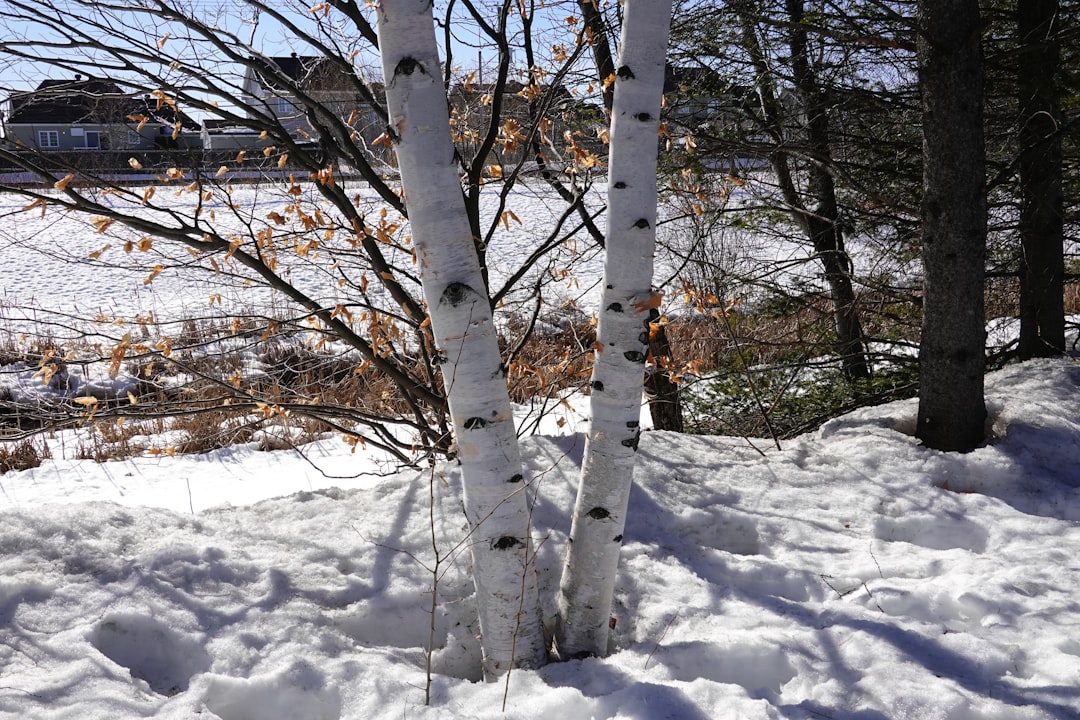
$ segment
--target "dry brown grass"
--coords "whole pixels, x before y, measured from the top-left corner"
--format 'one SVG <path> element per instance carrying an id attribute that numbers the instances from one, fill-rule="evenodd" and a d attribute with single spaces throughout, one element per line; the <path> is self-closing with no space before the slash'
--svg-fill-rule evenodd
<path id="1" fill-rule="evenodd" d="M 821 294 L 800 299 L 787 308 L 765 312 L 748 312 L 738 307 L 708 315 L 701 314 L 678 318 L 667 323 L 667 334 L 673 350 L 673 361 L 676 368 L 683 368 L 698 375 L 731 368 L 733 360 L 741 354 L 749 364 L 782 362 L 795 358 L 805 358 L 829 353 L 833 335 L 833 316 L 829 299 Z"/>
<path id="2" fill-rule="evenodd" d="M 1066 285 L 1064 295 L 1065 313 L 1068 315 L 1080 315 L 1080 282 L 1074 281 Z"/>
<path id="3" fill-rule="evenodd" d="M 1002 317 L 1016 317 L 1019 312 L 1020 291 L 1019 280 L 1014 277 L 1001 278 L 995 277 L 987 279 L 986 290 L 986 315 L 988 319 Z M 1063 301 L 1066 315 L 1075 315 L 1080 314 L 1080 282 L 1072 281 L 1065 284 Z"/>
<path id="4" fill-rule="evenodd" d="M 566 391 L 583 389 L 587 386 L 591 368 L 593 347 L 596 340 L 595 328 L 587 318 L 576 318 L 562 323 L 557 332 L 532 331 L 522 343 L 522 336 L 528 328 L 521 322 L 509 322 L 509 330 L 500 343 L 505 355 L 511 347 L 517 351 L 508 366 L 508 381 L 511 400 L 521 404 L 532 398 L 552 398 Z"/>
<path id="5" fill-rule="evenodd" d="M 237 323 L 187 320 L 177 327 L 170 354 L 154 350 L 127 356 L 121 368 L 139 380 L 131 398 L 107 398 L 91 409 L 69 406 L 35 416 L 35 409 L 21 408 L 0 388 L 0 435 L 18 436 L 19 441 L 0 442 L 0 471 L 34 466 L 48 456 L 48 446 L 34 438 L 25 439 L 26 432 L 79 425 L 88 428 L 79 441 L 77 456 L 104 462 L 149 453 L 199 453 L 257 440 L 269 448 L 314 440 L 333 430 L 348 430 L 350 412 L 389 418 L 412 417 L 414 410 L 387 376 L 339 348 L 314 348 L 304 343 L 298 331 L 266 333 L 266 323 L 246 318 Z M 665 320 L 676 372 L 697 375 L 740 371 L 742 364 L 797 363 L 829 353 L 832 334 L 832 310 L 827 296 L 814 294 L 762 312 L 736 307 L 724 314 L 696 314 Z M 500 342 L 505 355 L 515 351 L 507 366 L 511 400 L 521 403 L 537 397 L 552 398 L 571 391 L 587 392 L 596 330 L 584 315 L 562 320 L 555 330 L 533 331 L 519 318 L 508 322 Z M 865 333 L 871 337 L 916 341 L 919 321 L 917 299 L 867 293 L 860 299 Z M 53 363 L 61 374 L 66 356 L 91 352 L 85 341 L 63 342 L 52 336 L 19 337 L 0 330 L 0 369 L 20 363 L 23 368 Z M 1016 280 L 996 279 L 987 284 L 988 316 L 1015 315 L 1018 298 Z M 415 377 L 439 380 L 437 367 L 419 357 L 401 358 Z M 1080 283 L 1071 283 L 1066 290 L 1066 313 L 1080 314 Z M 143 324 L 140 334 L 151 344 L 159 330 Z M 338 412 L 330 426 L 328 408 Z M 230 339 L 234 345 L 213 345 Z"/>
<path id="6" fill-rule="evenodd" d="M 43 461 L 52 457 L 50 449 L 42 437 L 32 437 L 10 442 L 0 442 L 0 475 L 10 471 L 19 471 L 39 467 Z"/>

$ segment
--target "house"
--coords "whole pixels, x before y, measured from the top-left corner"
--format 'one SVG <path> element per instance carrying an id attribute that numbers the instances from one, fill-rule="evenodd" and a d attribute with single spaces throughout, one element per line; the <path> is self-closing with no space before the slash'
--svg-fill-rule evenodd
<path id="1" fill-rule="evenodd" d="M 707 67 L 695 67 L 675 66 L 669 64 L 665 68 L 665 79 L 664 92 L 667 98 L 667 107 L 665 113 L 667 119 L 685 128 L 706 127 L 721 131 L 744 125 L 747 117 L 753 113 L 757 100 L 755 91 L 750 87 L 731 83 L 717 71 Z"/>
<path id="2" fill-rule="evenodd" d="M 292 136 L 301 142 L 315 139 L 316 133 L 308 118 L 307 102 L 299 94 L 317 103 L 357 131 L 356 139 L 374 152 L 373 143 L 385 129 L 384 93 L 380 84 L 367 82 L 356 72 L 344 72 L 327 57 L 293 55 L 256 59 L 247 67 L 243 87 L 243 95 L 251 117 L 270 115 Z"/>
<path id="3" fill-rule="evenodd" d="M 208 155 L 219 151 L 226 152 L 248 151 L 254 149 L 262 150 L 272 144 L 263 138 L 259 132 L 234 121 L 220 118 L 207 117 L 203 119 L 201 124 L 202 146 Z"/>
<path id="4" fill-rule="evenodd" d="M 73 80 L 44 80 L 35 90 L 11 95 L 3 119 L 3 133 L 5 141 L 20 148 L 47 152 L 112 151 L 145 151 L 200 147 L 199 126 L 168 101 L 147 95 L 126 93 L 113 81 L 76 76 Z"/>

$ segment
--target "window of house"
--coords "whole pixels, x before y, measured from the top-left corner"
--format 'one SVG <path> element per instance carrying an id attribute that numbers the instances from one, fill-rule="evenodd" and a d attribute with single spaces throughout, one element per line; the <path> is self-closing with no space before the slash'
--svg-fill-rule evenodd
<path id="1" fill-rule="evenodd" d="M 97 131 L 86 131 L 84 138 L 84 147 L 87 149 L 101 149 L 100 137 L 100 133 Z"/>
<path id="2" fill-rule="evenodd" d="M 292 103 L 286 98 L 278 98 L 277 103 L 277 112 L 282 115 L 291 113 L 294 109 Z"/>
<path id="3" fill-rule="evenodd" d="M 44 130 L 42 131 L 38 131 L 38 146 L 43 149 L 54 148 L 60 148 L 59 136 L 59 132 L 54 130 Z"/>
<path id="4" fill-rule="evenodd" d="M 128 146 L 133 147 L 138 147 L 142 145 L 142 138 L 141 134 L 137 132 L 132 130 L 127 130 L 127 142 Z"/>

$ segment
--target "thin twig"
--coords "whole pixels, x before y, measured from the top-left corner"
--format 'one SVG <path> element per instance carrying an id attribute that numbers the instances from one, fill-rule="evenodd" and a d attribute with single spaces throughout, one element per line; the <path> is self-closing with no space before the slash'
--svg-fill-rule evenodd
<path id="1" fill-rule="evenodd" d="M 883 580 L 885 577 L 878 561 L 876 557 L 873 552 L 872 541 L 868 546 L 869 553 L 875 564 L 879 573 L 879 575 Z"/>
<path id="2" fill-rule="evenodd" d="M 678 609 L 665 626 L 663 631 L 647 657 L 643 667 L 643 671 L 647 669 L 650 661 L 655 653 L 659 648 L 660 644 L 666 635 L 674 621 L 678 618 L 680 612 Z"/>
<path id="3" fill-rule="evenodd" d="M 753 399 L 761 414 L 763 420 L 778 451 L 782 450 L 778 435 L 773 427 L 769 411 L 765 406 L 753 377 L 751 370 L 747 362 L 727 311 L 721 310 L 721 316 L 730 339 L 733 343 L 745 376 Z"/>
<path id="4" fill-rule="evenodd" d="M 432 672 L 432 661 L 435 644 L 436 622 L 438 595 L 439 571 L 442 559 L 437 540 L 435 516 L 435 469 L 432 465 L 429 478 L 429 524 L 431 541 L 435 560 L 431 570 L 432 578 L 428 642 L 425 654 L 425 706 L 430 706 L 431 702 Z"/>

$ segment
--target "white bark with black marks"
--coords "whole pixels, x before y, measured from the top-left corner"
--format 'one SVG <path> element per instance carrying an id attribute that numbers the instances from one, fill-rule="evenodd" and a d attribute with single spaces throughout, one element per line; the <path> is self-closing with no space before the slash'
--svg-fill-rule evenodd
<path id="1" fill-rule="evenodd" d="M 530 537 L 530 513 L 514 423 L 489 300 L 475 249 L 457 170 L 429 0 L 384 0 L 378 6 L 378 28 L 389 115 L 387 132 L 394 141 L 412 234 L 434 335 L 444 360 L 442 369 L 462 468 L 465 511 L 468 519 L 486 678 L 493 679 L 514 667 L 537 667 L 547 659 Z"/>
<path id="2" fill-rule="evenodd" d="M 657 297 L 652 289 L 657 197 L 656 173 L 659 123 L 671 6 L 667 0 L 625 0 L 620 53 L 615 70 L 615 89 L 610 136 L 608 184 L 608 218 L 604 283 L 599 316 L 598 343 L 591 384 L 591 422 L 558 600 L 557 652 L 564 658 L 586 655 L 602 655 L 607 652 L 610 614 L 638 441 L 644 373 L 650 320 L 656 318 Z"/>

